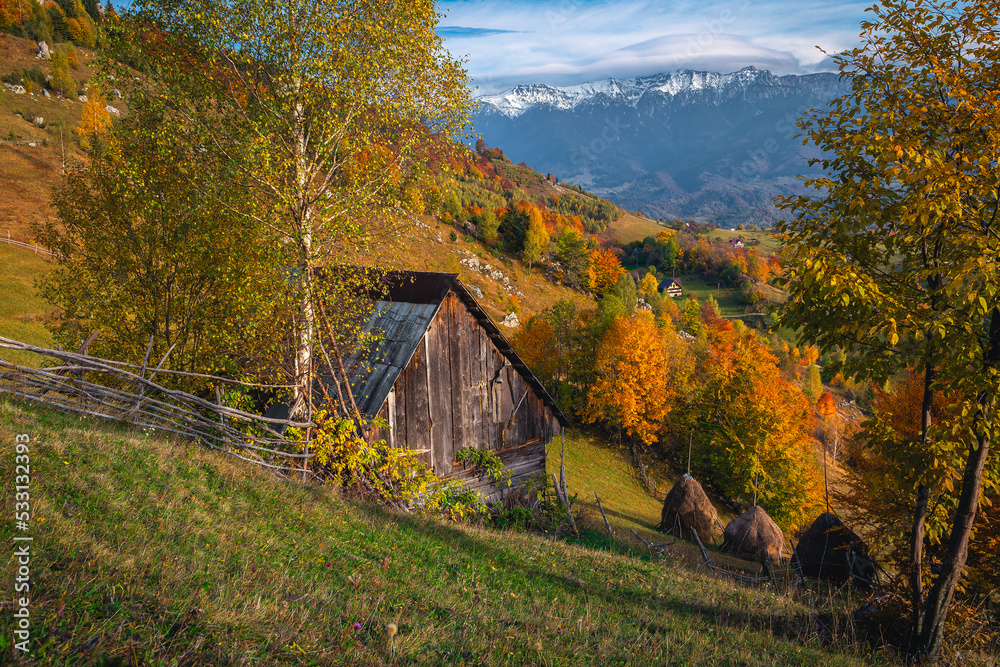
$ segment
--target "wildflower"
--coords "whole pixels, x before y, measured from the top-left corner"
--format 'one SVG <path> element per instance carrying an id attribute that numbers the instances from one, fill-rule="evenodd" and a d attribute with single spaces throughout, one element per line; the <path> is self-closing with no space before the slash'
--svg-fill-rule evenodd
<path id="1" fill-rule="evenodd" d="M 542 644 L 540 640 L 539 640 L 535 642 L 534 647 L 536 651 L 540 652 L 542 649 Z"/>
<path id="2" fill-rule="evenodd" d="M 387 636 L 391 639 L 395 636 L 398 630 L 396 623 L 390 623 L 386 625 Z"/>
<path id="3" fill-rule="evenodd" d="M 326 565 L 327 568 L 331 567 L 331 563 L 329 562 L 327 562 Z"/>
<path id="4" fill-rule="evenodd" d="M 560 625 L 557 629 L 557 634 L 561 634 L 562 633 L 562 629 Z"/>
<path id="5" fill-rule="evenodd" d="M 360 632 L 362 628 L 361 624 L 359 622 L 355 622 L 353 625 L 354 629 L 356 632 Z"/>

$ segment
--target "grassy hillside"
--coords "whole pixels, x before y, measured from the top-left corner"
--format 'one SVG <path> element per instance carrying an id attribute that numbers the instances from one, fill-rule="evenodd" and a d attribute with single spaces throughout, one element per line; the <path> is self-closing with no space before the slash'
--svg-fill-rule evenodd
<path id="1" fill-rule="evenodd" d="M 588 523 L 606 531 L 595 497 L 595 491 L 613 528 L 630 543 L 634 542 L 628 532 L 634 530 L 645 539 L 658 544 L 667 539 L 655 529 L 660 521 L 664 495 L 680 476 L 665 464 L 649 466 L 650 479 L 657 489 L 656 498 L 641 482 L 626 449 L 605 442 L 595 434 L 571 429 L 566 432 L 566 454 L 567 482 L 571 492 L 578 495 L 577 505 Z M 556 438 L 549 444 L 547 452 L 547 472 L 558 476 L 562 443 Z M 723 524 L 735 517 L 722 503 L 714 502 Z M 694 554 L 693 546 L 678 545 L 678 550 Z"/>
<path id="2" fill-rule="evenodd" d="M 51 336 L 43 324 L 44 318 L 50 307 L 38 294 L 35 285 L 35 280 L 49 270 L 51 264 L 32 252 L 0 243 L 0 336 L 40 346 L 50 346 L 52 342 Z M 0 356 L 16 363 L 36 363 L 32 355 L 4 350 Z"/>
<path id="3" fill-rule="evenodd" d="M 543 536 L 454 525 L 341 500 L 333 489 L 289 483 L 202 449 L 122 427 L 105 425 L 0 401 L 0 442 L 5 443 L 0 470 L 7 480 L 14 476 L 13 435 L 30 434 L 31 496 L 31 542 L 31 646 L 35 664 L 258 665 L 306 664 L 589 665 L 703 664 L 708 665 L 857 665 L 876 660 L 828 641 L 834 622 L 825 610 L 762 588 L 746 588 L 665 563 L 571 545 Z M 3 614 L 0 652 L 9 656 L 12 618 Z M 10 512 L 3 512 L 0 535 L 9 545 L 15 529 Z M 13 485 L 3 484 L 4 507 L 13 507 Z"/>
<path id="4" fill-rule="evenodd" d="M 52 188 L 60 185 L 63 157 L 67 163 L 83 157 L 76 143 L 74 131 L 80 120 L 83 104 L 75 95 L 65 99 L 54 95 L 46 98 L 37 83 L 31 93 L 19 94 L 0 87 L 0 188 L 5 193 L 0 199 L 0 234 L 24 241 L 31 241 L 30 222 L 45 220 L 52 215 L 49 199 Z M 51 75 L 51 62 L 35 58 L 36 42 L 7 35 L 0 35 L 0 75 L 18 75 L 37 68 L 43 76 Z M 78 67 L 70 72 L 80 88 L 93 76 L 94 53 L 76 46 Z M 34 118 L 42 118 L 41 125 L 34 122 Z"/>
<path id="5" fill-rule="evenodd" d="M 659 232 L 669 228 L 654 220 L 637 216 L 631 213 L 626 213 L 618 221 L 612 222 L 607 230 L 600 236 L 615 241 L 625 243 L 643 239 L 650 236 L 656 237 Z"/>
<path id="6" fill-rule="evenodd" d="M 568 287 L 555 285 L 546 278 L 544 271 L 536 266 L 530 272 L 527 266 L 515 258 L 494 256 L 486 246 L 470 236 L 456 234 L 456 240 L 452 241 L 450 237 L 455 228 L 425 215 L 421 227 L 415 226 L 408 230 L 401 246 L 390 250 L 385 258 L 387 266 L 403 269 L 457 273 L 463 282 L 480 288 L 484 295 L 480 302 L 491 317 L 498 321 L 515 309 L 522 321 L 564 299 L 576 302 L 579 308 L 594 307 L 593 298 Z M 521 293 L 512 300 L 511 293 L 499 281 L 461 264 L 460 260 L 474 255 L 509 277 L 512 286 Z"/>

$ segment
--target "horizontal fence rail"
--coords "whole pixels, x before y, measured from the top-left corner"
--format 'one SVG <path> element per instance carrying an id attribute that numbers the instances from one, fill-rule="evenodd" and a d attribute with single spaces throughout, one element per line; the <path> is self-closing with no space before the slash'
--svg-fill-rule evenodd
<path id="1" fill-rule="evenodd" d="M 0 241 L 12 246 L 25 249 L 30 250 L 36 254 L 42 255 L 47 258 L 52 258 L 57 257 L 55 253 L 42 247 L 38 246 L 37 242 L 29 243 L 24 242 L 11 239 L 9 231 L 8 231 L 5 237 L 0 235 Z"/>
<path id="2" fill-rule="evenodd" d="M 213 402 L 192 394 L 162 386 L 154 381 L 156 375 L 170 372 L 159 367 L 137 366 L 59 350 L 52 350 L 0 337 L 0 348 L 35 354 L 55 361 L 55 365 L 43 368 L 31 368 L 0 358 L 0 393 L 40 403 L 73 413 L 106 419 L 192 438 L 234 457 L 283 474 L 304 474 L 312 457 L 305 440 L 285 437 L 285 429 L 292 428 L 303 434 L 316 426 L 313 422 L 269 418 Z M 224 383 L 256 388 L 267 385 L 243 384 L 230 379 L 199 375 L 220 385 Z"/>

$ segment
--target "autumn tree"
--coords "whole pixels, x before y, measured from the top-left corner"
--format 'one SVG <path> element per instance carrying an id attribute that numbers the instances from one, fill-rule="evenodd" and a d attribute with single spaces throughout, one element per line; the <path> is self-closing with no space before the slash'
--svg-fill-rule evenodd
<path id="1" fill-rule="evenodd" d="M 51 73 L 51 85 L 53 90 L 66 97 L 72 97 L 76 95 L 76 81 L 72 78 L 71 71 L 70 53 L 67 48 L 60 46 L 53 51 L 51 57 L 52 68 Z M 98 109 L 85 105 L 83 110 L 82 119 L 90 118 L 88 122 L 93 126 L 101 110 L 104 116 L 108 115 L 103 106 Z M 100 97 L 92 93 L 88 98 L 88 104 L 91 97 Z M 95 99 L 95 104 L 100 100 Z M 84 135 L 89 133 L 85 131 Z M 102 118 L 101 122 L 105 122 Z"/>
<path id="2" fill-rule="evenodd" d="M 421 180 L 426 160 L 423 142 L 430 133 L 449 138 L 465 126 L 470 106 L 464 69 L 447 52 L 435 28 L 439 17 L 432 2 L 294 0 L 286 3 L 192 0 L 145 0 L 136 4 L 135 20 L 123 21 L 110 37 L 115 57 L 143 73 L 128 94 L 157 96 L 199 132 L 200 140 L 227 159 L 226 166 L 249 185 L 242 203 L 233 209 L 247 220 L 267 226 L 276 235 L 280 264 L 291 269 L 297 295 L 293 330 L 289 332 L 293 415 L 308 409 L 316 346 L 325 338 L 330 345 L 338 334 L 320 326 L 324 284 L 316 279 L 318 268 L 330 264 L 351 264 L 369 256 L 376 245 L 393 239 L 385 225 L 393 225 L 406 209 L 406 192 Z M 133 81 L 132 72 L 119 71 L 116 81 Z"/>
<path id="3" fill-rule="evenodd" d="M 602 294 L 615 285 L 621 276 L 627 274 L 618 258 L 610 248 L 597 247 L 590 251 L 590 261 L 588 273 L 589 288 L 596 294 Z"/>
<path id="4" fill-rule="evenodd" d="M 262 363 L 272 363 L 280 350 L 280 338 L 272 323 L 281 313 L 272 307 L 284 281 L 272 237 L 264 225 L 253 224 L 235 212 L 248 185 L 235 175 L 219 180 L 211 174 L 225 168 L 225 158 L 204 145 L 196 152 L 195 137 L 154 98 L 133 98 L 128 115 L 93 146 L 87 162 L 69 166 L 64 186 L 53 199 L 58 218 L 35 230 L 40 241 L 56 253 L 56 266 L 42 279 L 42 293 L 58 309 L 51 325 L 56 341 L 74 351 L 91 333 L 98 333 L 88 352 L 99 357 L 132 361 L 143 358 L 149 348 L 152 366 L 163 359 L 168 369 L 244 378 Z M 204 385 L 169 375 L 157 380 L 194 391 Z M 80 141 L 93 137 L 86 131 Z"/>
<path id="5" fill-rule="evenodd" d="M 815 195 L 784 198 L 781 206 L 794 218 L 779 225 L 784 241 L 785 286 L 789 293 L 783 321 L 826 350 L 838 344 L 847 351 L 844 371 L 882 383 L 900 369 L 911 366 L 922 378 L 919 447 L 929 458 L 926 466 L 915 465 L 906 480 L 911 512 L 913 629 L 910 654 L 918 658 L 935 656 L 941 648 L 947 614 L 966 562 L 971 532 L 984 488 L 996 490 L 998 473 L 989 451 L 998 431 L 997 402 L 1000 367 L 1000 267 L 987 259 L 1000 253 L 998 229 L 1000 128 L 996 122 L 1000 101 L 995 82 L 1000 78 L 999 0 L 884 0 L 863 25 L 860 47 L 833 57 L 852 92 L 799 121 L 806 137 L 824 152 L 816 161 L 825 175 L 805 180 Z M 933 487 L 942 490 L 935 503 L 950 516 L 941 570 L 925 594 L 920 573 L 928 504 Z M 955 410 L 934 411 L 933 392 L 945 389 L 954 396 Z"/>
<path id="6" fill-rule="evenodd" d="M 525 236 L 524 245 L 521 255 L 522 260 L 528 265 L 529 272 L 533 264 L 541 260 L 547 254 L 550 236 L 546 228 L 540 210 L 536 208 L 531 211 Z"/>
<path id="7" fill-rule="evenodd" d="M 596 380 L 590 388 L 582 414 L 584 423 L 602 422 L 611 427 L 623 430 L 628 435 L 646 444 L 655 443 L 663 427 L 663 421 L 670 408 L 670 387 L 667 375 L 665 349 L 661 334 L 649 313 L 639 312 L 632 317 L 616 319 L 609 329 L 598 347 L 595 360 Z"/>
<path id="8" fill-rule="evenodd" d="M 651 301 L 652 297 L 659 294 L 658 289 L 659 282 L 654 273 L 648 272 L 641 280 L 638 286 L 638 291 L 647 301 Z"/>
<path id="9" fill-rule="evenodd" d="M 85 151 L 89 151 L 98 143 L 105 139 L 109 131 L 112 123 L 110 113 L 107 109 L 102 96 L 99 90 L 91 90 L 81 112 L 81 119 L 75 130 L 80 145 Z"/>
<path id="10" fill-rule="evenodd" d="M 697 474 L 716 485 L 729 499 L 750 505 L 755 502 L 766 509 L 775 521 L 786 528 L 801 521 L 818 505 L 820 484 L 815 442 L 812 438 L 812 411 L 810 403 L 797 388 L 783 377 L 766 343 L 750 328 L 721 319 L 716 319 L 706 324 L 709 346 L 700 359 L 697 386 L 684 406 L 679 408 L 673 427 L 677 440 L 686 445 L 689 437 L 693 440 L 693 466 Z"/>

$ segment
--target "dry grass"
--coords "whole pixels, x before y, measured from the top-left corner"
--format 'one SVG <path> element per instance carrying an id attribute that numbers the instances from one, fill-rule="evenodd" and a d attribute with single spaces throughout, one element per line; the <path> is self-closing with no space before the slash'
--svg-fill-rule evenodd
<path id="1" fill-rule="evenodd" d="M 489 315 L 497 322 L 514 309 L 522 321 L 564 299 L 575 302 L 581 309 L 595 306 L 591 297 L 564 286 L 557 286 L 547 280 L 542 270 L 536 267 L 529 272 L 526 266 L 518 260 L 507 257 L 497 258 L 492 255 L 489 248 L 473 238 L 458 233 L 453 227 L 426 216 L 421 219 L 425 227 L 411 226 L 400 247 L 386 249 L 384 259 L 390 268 L 456 273 L 464 283 L 481 288 L 485 297 L 479 301 Z M 482 261 L 502 271 L 523 295 L 517 297 L 515 303 L 510 294 L 496 281 L 461 264 L 460 259 L 470 256 L 466 253 L 477 255 Z M 456 241 L 450 241 L 451 231 L 456 231 Z"/>
<path id="2" fill-rule="evenodd" d="M 41 93 L 18 95 L 4 89 L 0 89 L 0 146 L 0 190 L 6 194 L 0 200 L 0 234 L 6 236 L 9 230 L 12 238 L 23 241 L 32 241 L 30 223 L 47 220 L 53 215 L 49 202 L 52 189 L 61 185 L 63 153 L 68 164 L 83 157 L 72 132 L 79 122 L 83 104 L 75 98 L 44 97 Z M 47 75 L 51 73 L 51 62 L 34 58 L 37 47 L 36 42 L 0 34 L 0 75 L 38 67 Z M 76 47 L 80 67 L 70 72 L 78 82 L 88 81 L 94 74 L 94 54 L 88 50 Z M 17 114 L 44 118 L 44 128 Z M 34 141 L 34 147 L 26 144 L 11 145 L 11 141 Z"/>
<path id="3" fill-rule="evenodd" d="M 631 213 L 626 213 L 623 217 L 611 224 L 601 237 L 624 243 L 641 240 L 649 236 L 656 237 L 659 232 L 668 228 L 654 220 L 637 216 Z"/>

